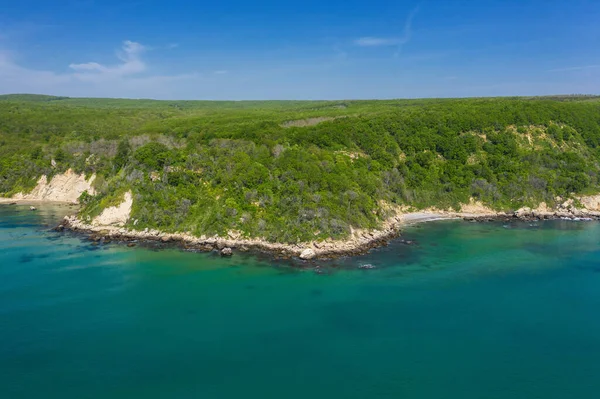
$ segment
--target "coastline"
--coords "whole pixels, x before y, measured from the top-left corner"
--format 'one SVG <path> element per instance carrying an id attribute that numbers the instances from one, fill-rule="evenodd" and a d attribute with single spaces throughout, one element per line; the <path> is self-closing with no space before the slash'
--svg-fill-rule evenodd
<path id="1" fill-rule="evenodd" d="M 523 208 L 511 213 L 497 212 L 477 204 L 465 205 L 465 212 L 449 211 L 430 209 L 413 212 L 404 212 L 398 211 L 396 215 L 384 221 L 378 230 L 351 229 L 350 238 L 339 240 L 328 239 L 320 242 L 306 242 L 294 244 L 271 242 L 258 238 L 242 238 L 239 233 L 229 232 L 228 237 L 212 236 L 195 236 L 188 233 L 166 233 L 156 229 L 132 230 L 117 224 L 110 225 L 97 223 L 91 224 L 82 222 L 75 215 L 65 216 L 63 220 L 54 230 L 59 231 L 70 231 L 87 235 L 93 241 L 109 242 L 114 241 L 131 244 L 141 242 L 179 245 L 185 249 L 203 252 L 218 251 L 225 256 L 230 256 L 233 250 L 244 252 L 251 251 L 265 252 L 278 257 L 288 258 L 295 257 L 305 260 L 324 259 L 365 254 L 372 249 L 387 245 L 389 241 L 399 237 L 403 228 L 411 225 L 444 220 L 493 221 L 568 219 L 577 220 L 600 219 L 600 211 L 574 208 L 571 203 L 558 209 L 548 209 L 544 205 L 535 209 Z M 73 202 L 42 199 L 22 199 L 0 198 L 0 204 L 37 205 L 50 204 L 76 206 Z"/>
<path id="2" fill-rule="evenodd" d="M 371 230 L 350 228 L 350 233 L 347 238 L 339 240 L 330 239 L 292 244 L 267 241 L 261 238 L 244 238 L 238 231 L 229 231 L 226 236 L 195 236 L 186 232 L 168 233 L 156 229 L 140 231 L 125 227 L 130 219 L 133 202 L 133 196 L 131 190 L 125 193 L 121 203 L 104 209 L 94 220 L 87 222 L 80 221 L 76 215 L 66 216 L 61 224 L 55 228 L 59 231 L 68 230 L 89 235 L 93 241 L 119 241 L 134 245 L 133 241 L 168 243 L 175 243 L 186 249 L 201 251 L 220 251 L 223 256 L 230 256 L 233 250 L 267 252 L 280 257 L 297 257 L 304 260 L 358 255 L 363 254 L 374 248 L 385 246 L 391 240 L 399 236 L 403 227 L 410 225 L 441 220 L 459 219 L 476 221 L 481 220 L 531 220 L 569 218 L 600 218 L 600 194 L 596 195 L 576 197 L 577 203 L 572 199 L 555 198 L 556 208 L 551 208 L 542 202 L 535 209 L 525 208 L 507 213 L 494 210 L 471 197 L 468 203 L 460 205 L 460 211 L 431 208 L 421 210 L 380 201 L 380 206 L 394 216 L 382 221 L 380 227 Z M 84 174 L 78 175 L 70 169 L 64 173 L 56 175 L 49 181 L 45 175 L 41 176 L 36 187 L 28 194 L 17 193 L 13 198 L 0 198 L 0 204 L 42 205 L 47 204 L 77 206 L 79 197 L 85 191 L 95 193 L 92 184 L 96 175 L 86 179 Z"/>
<path id="3" fill-rule="evenodd" d="M 8 198 L 0 197 L 0 204 L 17 205 L 42 205 L 46 204 L 47 205 L 52 204 L 57 205 L 61 205 L 78 206 L 79 204 L 73 201 L 52 200 L 42 199 L 28 199 L 12 198 Z"/>
<path id="4" fill-rule="evenodd" d="M 187 233 L 165 233 L 158 230 L 150 230 L 138 231 L 119 226 L 93 225 L 84 223 L 74 216 L 66 216 L 62 224 L 57 227 L 57 231 L 68 230 L 89 235 L 93 241 L 100 241 L 104 240 L 129 242 L 136 241 L 179 244 L 186 249 L 207 252 L 218 250 L 225 256 L 230 256 L 233 249 L 244 252 L 251 251 L 266 252 L 276 256 L 285 258 L 296 257 L 305 260 L 322 259 L 363 254 L 374 248 L 386 245 L 388 241 L 399 236 L 400 232 L 400 227 L 406 225 L 401 222 L 402 217 L 395 217 L 385 222 L 379 230 L 353 230 L 349 239 L 345 240 L 335 240 L 331 239 L 320 242 L 314 242 L 291 244 L 272 242 L 261 239 L 242 238 L 235 234 L 230 233 L 228 237 L 210 236 L 212 237 L 203 236 L 197 237 Z M 432 215 L 430 220 L 440 220 L 439 215 Z M 426 222 L 425 218 L 421 218 L 419 222 Z"/>
<path id="5" fill-rule="evenodd" d="M 287 258 L 296 257 L 303 260 L 324 259 L 365 254 L 372 249 L 387 245 L 389 241 L 399 237 L 403 227 L 423 223 L 448 220 L 487 221 L 510 221 L 519 220 L 524 221 L 561 219 L 578 220 L 600 220 L 600 212 L 583 210 L 564 212 L 541 212 L 522 210 L 513 213 L 493 212 L 479 212 L 424 211 L 399 214 L 385 221 L 379 230 L 352 230 L 350 239 L 336 240 L 331 239 L 320 242 L 313 242 L 290 244 L 269 242 L 261 239 L 248 239 L 230 234 L 227 238 L 216 236 L 209 237 L 203 236 L 197 237 L 187 233 L 166 233 L 156 230 L 137 231 L 118 226 L 91 225 L 82 222 L 74 216 L 67 216 L 55 230 L 59 231 L 68 230 L 89 235 L 93 241 L 114 241 L 131 242 L 135 241 L 178 244 L 186 249 L 204 252 L 219 251 L 224 256 L 231 256 L 233 250 L 266 252 L 279 257 Z"/>

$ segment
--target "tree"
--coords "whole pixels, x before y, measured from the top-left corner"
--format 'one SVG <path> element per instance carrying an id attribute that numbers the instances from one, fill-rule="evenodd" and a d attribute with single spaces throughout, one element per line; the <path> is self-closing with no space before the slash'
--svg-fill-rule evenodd
<path id="1" fill-rule="evenodd" d="M 115 170 L 119 170 L 125 166 L 128 161 L 129 156 L 131 151 L 131 147 L 128 140 L 124 139 L 124 140 L 120 141 L 117 148 L 117 152 L 115 156 L 113 161 L 115 168 Z"/>

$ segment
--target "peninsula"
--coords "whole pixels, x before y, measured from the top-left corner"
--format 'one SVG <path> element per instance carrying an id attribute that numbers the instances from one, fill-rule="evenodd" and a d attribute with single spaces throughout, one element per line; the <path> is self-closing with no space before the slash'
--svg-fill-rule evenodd
<path id="1" fill-rule="evenodd" d="M 307 258 L 356 253 L 375 246 L 394 236 L 405 222 L 449 217 L 563 217 L 594 218 L 600 215 L 600 98 L 591 96 L 363 101 L 282 101 L 250 102 L 170 101 L 72 98 L 30 95 L 0 95 L 0 190 L 1 202 L 30 201 L 61 201 L 81 204 L 79 212 L 65 220 L 64 227 L 116 237 L 186 242 L 199 248 L 257 248 Z"/>

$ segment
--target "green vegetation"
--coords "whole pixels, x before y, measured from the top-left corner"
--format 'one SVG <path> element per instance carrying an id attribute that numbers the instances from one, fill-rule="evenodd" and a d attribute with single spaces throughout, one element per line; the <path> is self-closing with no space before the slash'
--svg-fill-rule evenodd
<path id="1" fill-rule="evenodd" d="M 514 209 L 544 201 L 553 205 L 555 197 L 600 191 L 600 101 L 598 97 L 504 98 L 447 100 L 214 102 L 101 99 L 76 99 L 46 96 L 17 95 L 0 97 L 0 195 L 6 196 L 32 189 L 41 174 L 53 175 L 71 168 L 88 176 L 95 172 L 97 196 L 83 195 L 83 215 L 95 216 L 107 205 L 117 203 L 125 191 L 131 190 L 134 197 L 131 227 L 191 232 L 198 235 L 225 235 L 233 229 L 249 237 L 264 237 L 272 241 L 290 242 L 346 236 L 351 227 L 375 227 L 387 216 L 385 203 L 422 207 L 456 208 L 473 198 L 497 209 Z M 289 123 L 309 120 L 315 123 Z"/>

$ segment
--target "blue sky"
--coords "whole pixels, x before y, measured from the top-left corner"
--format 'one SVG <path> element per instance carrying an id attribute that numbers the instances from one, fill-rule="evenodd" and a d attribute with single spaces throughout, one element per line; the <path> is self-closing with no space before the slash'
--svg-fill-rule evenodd
<path id="1" fill-rule="evenodd" d="M 3 3 L 0 12 L 0 93 L 37 93 L 76 96 L 176 99 L 316 99 L 393 98 L 600 93 L 600 0 L 501 0 L 357 1 L 353 0 L 261 1 L 228 0 L 213 2 L 201 1 L 21 0 Z"/>

